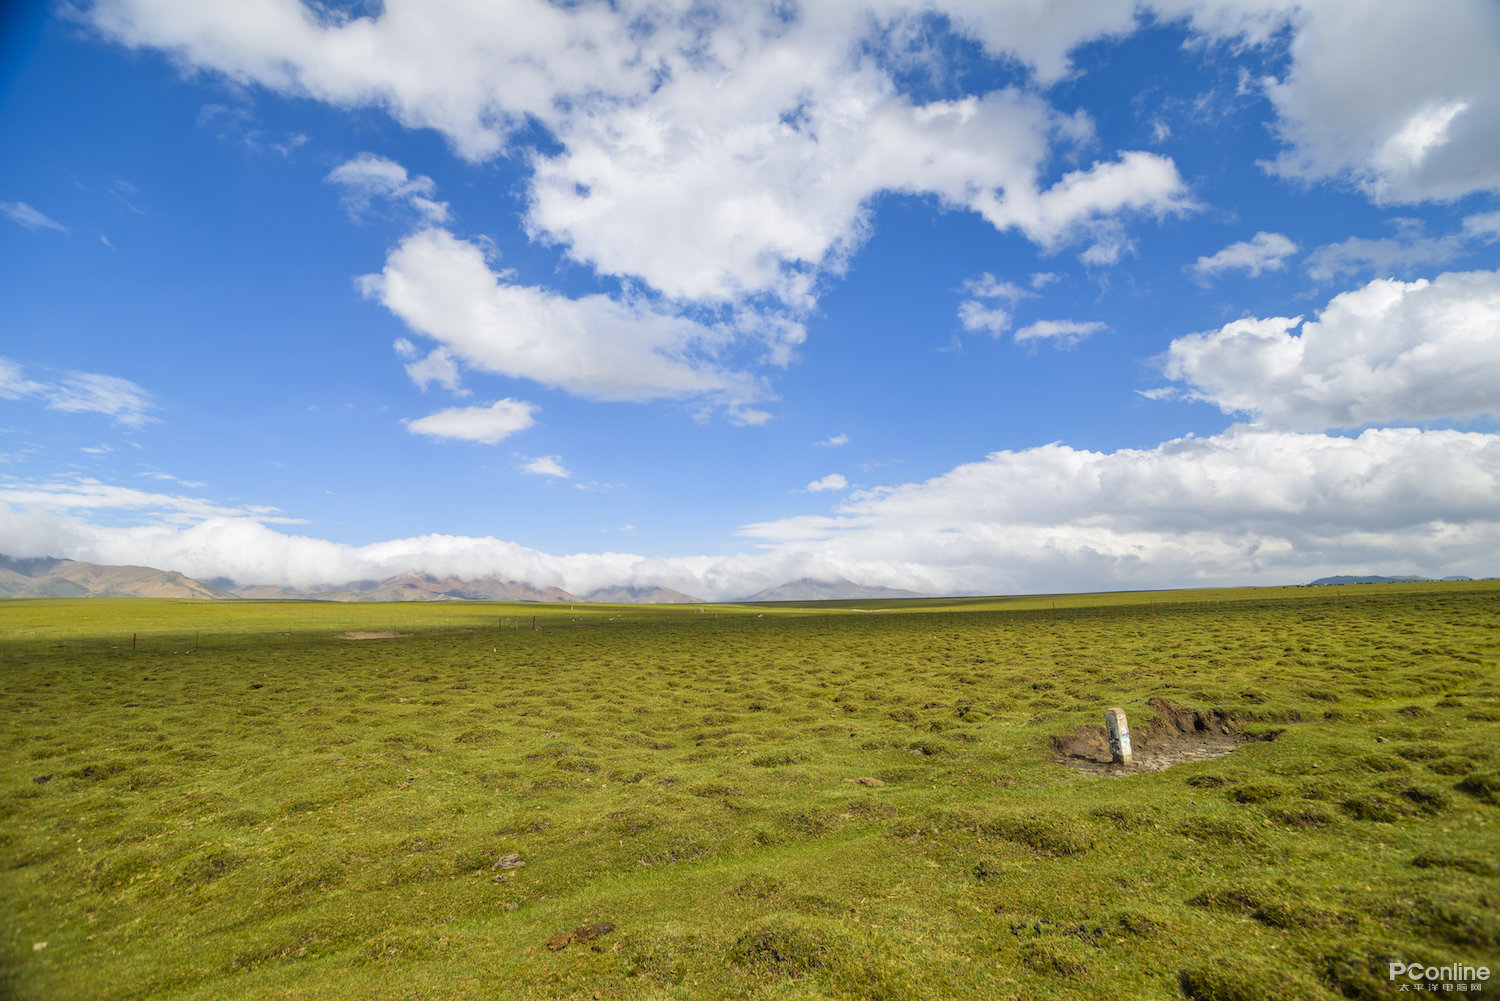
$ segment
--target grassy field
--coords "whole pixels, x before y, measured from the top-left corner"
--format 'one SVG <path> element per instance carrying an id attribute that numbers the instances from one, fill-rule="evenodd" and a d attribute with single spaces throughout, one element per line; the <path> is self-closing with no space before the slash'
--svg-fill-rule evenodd
<path id="1" fill-rule="evenodd" d="M 362 605 L 84 600 L 1 603 L 0 996 L 19 999 L 748 998 L 1389 998 L 1388 961 L 1500 966 L 1500 585 L 1473 583 L 753 606 Z M 1104 708 L 1125 705 L 1137 734 L 1149 733 L 1153 697 L 1223 714 L 1256 740 L 1226 756 L 1118 778 L 1085 775 L 1056 760 L 1053 739 L 1102 725 Z M 549 937 L 593 925 L 596 934 L 551 950 Z M 346 632 L 405 634 L 351 641 Z"/>

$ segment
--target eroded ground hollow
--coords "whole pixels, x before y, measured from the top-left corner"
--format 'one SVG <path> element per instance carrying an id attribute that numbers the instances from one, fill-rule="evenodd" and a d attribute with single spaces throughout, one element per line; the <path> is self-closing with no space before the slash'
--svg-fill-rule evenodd
<path id="1" fill-rule="evenodd" d="M 1279 730 L 1247 734 L 1233 712 L 1221 709 L 1201 710 L 1189 709 L 1167 699 L 1155 698 L 1133 712 L 1127 708 L 1131 721 L 1132 763 L 1128 766 L 1114 763 L 1104 726 L 1080 727 L 1072 735 L 1052 737 L 1053 761 L 1090 774 L 1118 776 L 1161 770 L 1181 762 L 1207 760 L 1228 754 L 1247 742 L 1276 739 L 1283 732 Z"/>

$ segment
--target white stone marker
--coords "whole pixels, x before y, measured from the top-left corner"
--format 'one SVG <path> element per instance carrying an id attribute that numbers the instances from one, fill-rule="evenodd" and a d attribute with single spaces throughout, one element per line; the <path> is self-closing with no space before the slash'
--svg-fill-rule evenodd
<path id="1" fill-rule="evenodd" d="M 1123 708 L 1113 707 L 1106 711 L 1106 727 L 1113 763 L 1129 766 L 1132 761 L 1132 754 L 1127 720 Z"/>

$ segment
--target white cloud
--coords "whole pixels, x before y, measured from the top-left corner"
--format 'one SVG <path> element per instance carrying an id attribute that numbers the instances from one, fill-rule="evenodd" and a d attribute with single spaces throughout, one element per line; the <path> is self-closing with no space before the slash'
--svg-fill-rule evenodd
<path id="1" fill-rule="evenodd" d="M 1318 281 L 1325 282 L 1348 276 L 1373 272 L 1376 277 L 1402 276 L 1417 270 L 1442 265 L 1460 256 L 1465 251 L 1465 236 L 1482 236 L 1482 230 L 1478 231 L 1466 225 L 1464 233 L 1427 237 L 1422 222 L 1414 219 L 1398 218 L 1390 221 L 1397 231 L 1394 237 L 1375 239 L 1352 237 L 1341 242 L 1318 247 L 1307 256 L 1304 266 L 1309 276 Z"/>
<path id="2" fill-rule="evenodd" d="M 561 465 L 561 457 L 556 455 L 550 455 L 533 458 L 523 463 L 521 468 L 528 473 L 557 478 L 571 478 L 571 473 Z"/>
<path id="3" fill-rule="evenodd" d="M 198 481 L 183 480 L 178 477 L 163 472 L 147 470 L 137 474 L 141 477 L 166 482 L 172 482 L 191 489 L 200 489 L 206 487 L 205 483 Z"/>
<path id="4" fill-rule="evenodd" d="M 1092 268 L 1110 267 L 1117 263 L 1121 257 L 1128 252 L 1133 254 L 1135 250 L 1134 243 L 1127 238 L 1119 226 L 1110 225 L 1101 227 L 1093 243 L 1077 256 L 1079 261 Z"/>
<path id="5" fill-rule="evenodd" d="M 114 487 L 94 481 L 30 485 L 0 480 L 0 552 L 18 556 L 64 556 L 104 563 L 150 565 L 205 578 L 227 576 L 239 582 L 334 585 L 414 570 L 467 577 L 494 575 L 582 593 L 610 584 L 667 586 L 710 599 L 731 599 L 802 576 L 837 577 L 934 593 L 1035 593 L 1170 586 L 1291 583 L 1357 568 L 1392 568 L 1435 576 L 1492 574 L 1494 553 L 1500 552 L 1500 435 L 1403 428 L 1368 430 L 1352 438 L 1237 427 L 1217 436 L 1174 440 L 1154 448 L 1096 452 L 1056 444 L 994 454 L 922 482 L 854 492 L 828 516 L 807 515 L 745 526 L 741 533 L 758 544 L 753 554 L 662 558 L 611 552 L 555 556 L 497 539 L 429 535 L 356 547 L 275 531 L 276 512 Z"/>
<path id="6" fill-rule="evenodd" d="M 26 377 L 24 366 L 0 355 L 0 398 L 17 399 L 44 394 L 48 387 L 44 384 Z"/>
<path id="7" fill-rule="evenodd" d="M 987 332 L 993 337 L 998 337 L 1010 328 L 1012 321 L 1010 313 L 1004 309 L 986 306 L 978 300 L 965 300 L 960 303 L 957 314 L 964 329 L 973 332 Z"/>
<path id="8" fill-rule="evenodd" d="M 964 329 L 973 332 L 985 331 L 995 338 L 1009 330 L 1012 324 L 1012 316 L 1007 309 L 985 305 L 980 299 L 1000 299 L 1012 304 L 1023 299 L 1035 297 L 1036 293 L 1010 282 L 997 279 L 992 273 L 985 272 L 978 278 L 965 281 L 961 289 L 974 297 L 961 302 L 958 311 L 958 316 Z"/>
<path id="9" fill-rule="evenodd" d="M 534 237 L 559 243 L 571 257 L 609 275 L 634 276 L 673 300 L 721 303 L 765 293 L 796 310 L 808 308 L 818 274 L 838 270 L 867 235 L 871 200 L 883 191 L 928 195 L 1054 248 L 1123 213 L 1182 211 L 1190 201 L 1170 159 L 1133 150 L 1043 185 L 1054 152 L 1096 141 L 1086 116 L 1056 113 L 1039 96 L 1012 89 L 920 105 L 901 93 L 880 63 L 881 48 L 926 17 L 929 9 L 896 3 L 807 5 L 792 12 L 779 3 L 566 5 L 520 0 L 501 6 L 391 2 L 374 18 L 314 17 L 293 0 L 247 0 L 231 9 L 181 0 L 97 0 L 88 17 L 107 35 L 125 44 L 165 49 L 187 64 L 340 107 L 379 106 L 405 125 L 442 131 L 460 154 L 477 161 L 505 152 L 509 131 L 534 120 L 560 144 L 557 152 L 532 154 L 527 226 Z M 950 23 L 1003 58 L 1022 58 L 1051 80 L 1073 44 L 1131 27 L 1135 5 L 1115 0 L 1102 13 L 1034 16 L 950 2 Z M 369 154 L 339 170 L 351 181 L 395 193 L 419 182 Z"/>
<path id="10" fill-rule="evenodd" d="M 984 271 L 979 278 L 966 280 L 961 287 L 963 291 L 978 298 L 998 298 L 1013 302 L 1034 296 L 1036 292 L 1021 287 L 1011 282 L 997 279 L 993 274 Z M 1042 276 L 1034 274 L 1033 282 Z"/>
<path id="11" fill-rule="evenodd" d="M 31 230 L 49 229 L 65 233 L 70 232 L 69 227 L 62 225 L 26 203 L 18 201 L 0 203 L 0 213 L 19 225 Z"/>
<path id="12" fill-rule="evenodd" d="M 405 425 L 409 431 L 435 438 L 445 438 L 489 444 L 495 444 L 512 434 L 530 427 L 534 424 L 535 405 L 506 397 L 490 405 L 446 409 L 409 422 Z"/>
<path id="13" fill-rule="evenodd" d="M 824 447 L 838 447 L 848 443 L 849 439 L 848 434 L 838 433 L 814 444 Z"/>
<path id="14" fill-rule="evenodd" d="M 409 236 L 390 252 L 383 272 L 360 279 L 364 294 L 381 302 L 416 332 L 433 339 L 452 356 L 472 368 L 516 378 L 527 378 L 589 399 L 640 400 L 664 397 L 711 397 L 731 405 L 756 400 L 767 394 L 756 379 L 721 367 L 716 360 L 737 338 L 764 335 L 764 330 L 745 331 L 725 325 L 706 325 L 639 298 L 617 299 L 597 294 L 571 299 L 540 288 L 513 284 L 491 270 L 480 247 L 441 229 L 426 229 Z M 800 326 L 778 327 L 769 336 L 783 343 L 800 341 Z M 752 422 L 758 412 L 744 411 Z"/>
<path id="15" fill-rule="evenodd" d="M 110 417 L 115 423 L 129 427 L 139 427 L 156 420 L 146 412 L 155 407 L 151 394 L 133 382 L 123 378 L 95 373 L 68 372 L 46 392 L 48 408 L 66 412 L 98 413 Z"/>
<path id="16" fill-rule="evenodd" d="M 260 124 L 248 103 L 234 106 L 216 103 L 210 103 L 201 107 L 197 119 L 198 127 L 210 129 L 221 142 L 236 143 L 257 154 L 274 153 L 289 159 L 291 154 L 310 140 L 304 133 L 291 132 L 281 133 L 279 137 L 271 135 Z M 133 211 L 140 212 L 116 191 L 115 195 Z M 248 95 L 240 91 L 239 98 L 248 101 Z"/>
<path id="17" fill-rule="evenodd" d="M 1282 317 L 1241 319 L 1214 331 L 1177 338 L 1162 358 L 1163 372 L 1170 378 L 1188 384 L 1188 396 L 1213 403 L 1226 413 L 1246 413 L 1268 427 L 1308 430 L 1500 414 L 1500 272 L 1446 273 L 1431 281 L 1378 280 L 1333 298 L 1314 321 Z"/>
<path id="18" fill-rule="evenodd" d="M 1206 281 L 1226 271 L 1243 269 L 1253 278 L 1267 271 L 1283 269 L 1286 258 L 1299 250 L 1298 245 L 1282 234 L 1260 231 L 1249 241 L 1234 242 L 1210 256 L 1201 256 L 1187 270 L 1199 279 Z"/>
<path id="19" fill-rule="evenodd" d="M 1410 429 L 1370 430 L 1355 438 L 1236 429 L 1212 438 L 1175 440 L 1153 449 L 1088 452 L 1058 444 L 993 455 L 922 483 L 857 493 L 828 517 L 804 516 L 748 526 L 742 531 L 777 553 L 811 554 L 826 564 L 865 568 L 866 576 L 921 590 L 1037 593 L 1049 589 L 1101 590 L 1136 585 L 1291 582 L 1353 566 L 1423 566 L 1430 572 L 1486 574 L 1500 535 L 1500 516 L 1492 502 L 1500 485 L 1500 436 Z"/>
<path id="20" fill-rule="evenodd" d="M 403 367 L 414 384 L 425 391 L 430 383 L 436 382 L 457 395 L 469 396 L 471 391 L 461 388 L 461 375 L 456 362 L 449 351 L 443 347 L 437 347 L 424 357 L 407 364 Z M 410 347 L 410 341 L 401 340 Z"/>
<path id="21" fill-rule="evenodd" d="M 12 509 L 33 508 L 50 513 L 131 512 L 164 525 L 189 525 L 211 518 L 252 518 L 262 522 L 280 524 L 302 524 L 299 519 L 281 516 L 277 509 L 263 506 L 225 505 L 203 498 L 146 491 L 105 483 L 93 478 L 31 482 L 0 482 L 0 514 L 8 504 Z M 13 553 L 0 547 L 0 552 Z M 183 483 L 190 487 L 202 485 Z"/>
<path id="22" fill-rule="evenodd" d="M 1109 329 L 1107 325 L 1099 321 L 1043 320 L 1029 325 L 1018 330 L 1015 335 L 1015 342 L 1031 340 L 1051 340 L 1060 346 L 1073 346 L 1095 333 L 1101 332 Z"/>
<path id="23" fill-rule="evenodd" d="M 848 485 L 846 478 L 842 474 L 832 473 L 809 483 L 805 489 L 809 492 L 818 492 L 847 489 Z"/>
<path id="24" fill-rule="evenodd" d="M 1280 172 L 1301 178 L 1351 178 L 1379 202 L 1398 203 L 1454 199 L 1473 192 L 1500 190 L 1500 6 L 1489 0 L 1453 0 L 1435 5 L 1413 4 L 1400 0 L 1303 4 L 1293 18 L 1292 60 L 1285 76 L 1266 87 L 1279 115 L 1278 131 L 1289 147 L 1275 165 Z"/>
<path id="25" fill-rule="evenodd" d="M 1500 211 L 1467 216 L 1463 221 L 1463 231 L 1466 236 L 1491 242 L 1500 239 Z"/>
<path id="26" fill-rule="evenodd" d="M 132 381 L 119 377 L 96 373 L 64 372 L 57 377 L 41 381 L 26 376 L 24 367 L 9 359 L 0 358 L 0 397 L 15 399 L 39 399 L 49 409 L 72 413 L 96 413 L 110 418 L 114 424 L 136 429 L 157 420 L 148 413 L 157 406 L 150 393 Z"/>
<path id="27" fill-rule="evenodd" d="M 357 218 L 369 209 L 372 200 L 378 197 L 396 201 L 405 201 L 417 210 L 427 222 L 436 224 L 448 221 L 450 217 L 447 203 L 435 201 L 436 184 L 426 175 L 410 176 L 403 166 L 387 158 L 366 151 L 333 169 L 324 180 L 342 187 L 344 203 L 351 216 Z"/>
<path id="28" fill-rule="evenodd" d="M 1156 216 L 1191 211 L 1196 208 L 1171 159 L 1141 151 L 1124 152 L 1118 161 L 1096 163 L 1086 170 L 1072 171 L 1044 191 L 1032 186 L 1020 186 L 1001 195 L 989 191 L 977 198 L 975 208 L 1000 230 L 1013 226 L 1046 248 L 1052 248 L 1082 232 L 1088 232 L 1090 224 L 1113 224 L 1113 217 L 1124 212 L 1145 212 Z M 1106 225 L 1107 239 L 1098 242 L 1118 247 L 1120 240 L 1112 238 L 1115 225 Z"/>

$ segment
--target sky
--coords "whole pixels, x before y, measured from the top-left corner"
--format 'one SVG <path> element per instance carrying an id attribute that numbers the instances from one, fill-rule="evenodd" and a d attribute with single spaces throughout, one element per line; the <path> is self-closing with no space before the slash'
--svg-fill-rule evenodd
<path id="1" fill-rule="evenodd" d="M 1298 583 L 1332 573 L 1500 574 L 1500 5 L 1490 0 L 1075 0 L 849 0 L 813 2 L 454 0 L 79 0 L 7 6 L 0 27 L 0 553 L 174 569 L 198 578 L 312 587 L 404 573 L 501 577 L 583 594 L 606 585 L 663 586 L 719 601 L 806 576 L 949 595 Z"/>

